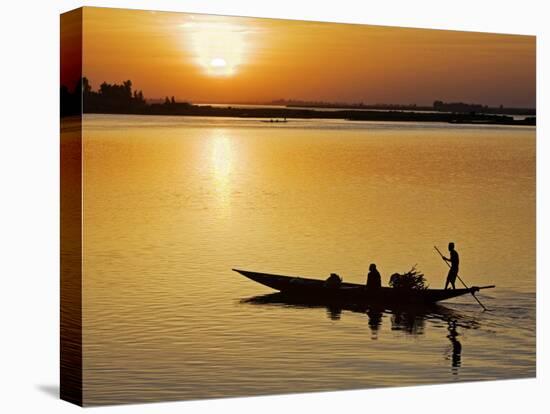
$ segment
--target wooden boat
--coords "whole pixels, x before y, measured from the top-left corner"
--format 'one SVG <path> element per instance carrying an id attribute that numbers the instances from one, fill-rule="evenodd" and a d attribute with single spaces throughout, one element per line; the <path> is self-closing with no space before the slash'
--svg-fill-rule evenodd
<path id="1" fill-rule="evenodd" d="M 402 305 L 427 305 L 470 293 L 473 294 L 482 289 L 494 288 L 494 285 L 459 289 L 441 289 L 407 290 L 385 287 L 374 290 L 368 290 L 364 285 L 344 282 L 337 287 L 328 287 L 324 280 L 313 279 L 300 277 L 270 274 L 236 269 L 231 269 L 252 280 L 288 295 L 309 301 L 332 303 Z"/>
<path id="2" fill-rule="evenodd" d="M 285 119 L 283 120 L 275 119 L 271 119 L 269 120 L 262 120 L 259 122 L 268 123 L 286 123 L 289 121 Z"/>

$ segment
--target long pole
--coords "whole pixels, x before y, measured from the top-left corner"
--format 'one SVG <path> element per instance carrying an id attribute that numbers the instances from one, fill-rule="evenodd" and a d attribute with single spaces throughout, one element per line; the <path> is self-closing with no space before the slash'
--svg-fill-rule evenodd
<path id="1" fill-rule="evenodd" d="M 447 265 L 450 269 L 451 265 L 446 261 L 448 260 L 445 260 L 443 255 L 437 247 L 438 246 L 434 246 L 435 250 L 438 252 L 442 259 Z M 483 309 L 483 310 L 487 310 L 487 309 L 480 301 L 475 295 L 474 292 L 470 291 L 470 292 L 474 298 L 479 304 Z M 466 289 L 470 289 L 464 282 L 457 273 L 457 277 L 464 286 Z"/>

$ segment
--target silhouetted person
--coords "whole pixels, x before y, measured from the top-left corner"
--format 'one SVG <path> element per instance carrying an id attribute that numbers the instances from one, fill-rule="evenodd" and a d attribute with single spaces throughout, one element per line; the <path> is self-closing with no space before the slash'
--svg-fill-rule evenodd
<path id="1" fill-rule="evenodd" d="M 453 242 L 449 242 L 448 249 L 450 253 L 450 258 L 443 257 L 444 260 L 451 263 L 451 266 L 449 270 L 445 285 L 445 289 L 447 289 L 449 284 L 451 284 L 452 288 L 456 290 L 455 283 L 458 274 L 459 266 L 459 256 L 456 250 L 455 251 L 455 246 Z"/>
<path id="2" fill-rule="evenodd" d="M 325 280 L 325 287 L 332 288 L 339 288 L 342 282 L 342 278 L 338 275 L 335 273 L 331 273 L 329 277 Z"/>
<path id="3" fill-rule="evenodd" d="M 381 278 L 380 274 L 377 269 L 375 264 L 373 263 L 374 264 L 370 264 L 369 269 L 369 273 L 368 273 L 366 286 L 367 290 L 375 290 L 380 288 L 381 286 Z"/>

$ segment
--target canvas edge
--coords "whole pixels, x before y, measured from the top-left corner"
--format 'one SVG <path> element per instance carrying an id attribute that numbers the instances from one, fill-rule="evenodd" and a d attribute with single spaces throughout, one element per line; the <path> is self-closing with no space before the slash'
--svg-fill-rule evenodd
<path id="1" fill-rule="evenodd" d="M 60 399 L 80 406 L 84 405 L 83 390 L 82 309 L 82 96 L 81 90 L 82 68 L 82 24 L 83 9 L 79 8 L 60 15 L 60 187 L 60 368 Z"/>

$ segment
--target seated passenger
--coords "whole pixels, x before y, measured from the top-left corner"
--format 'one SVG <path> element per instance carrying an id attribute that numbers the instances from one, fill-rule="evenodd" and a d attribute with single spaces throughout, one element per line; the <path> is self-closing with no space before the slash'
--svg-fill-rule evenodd
<path id="1" fill-rule="evenodd" d="M 342 281 L 341 277 L 335 273 L 331 273 L 329 277 L 325 280 L 325 287 L 330 288 L 337 288 L 341 285 Z"/>
<path id="2" fill-rule="evenodd" d="M 375 264 L 370 264 L 369 268 L 369 272 L 367 278 L 366 288 L 369 290 L 373 290 L 378 289 L 381 287 L 381 278 L 380 274 L 377 269 Z"/>

